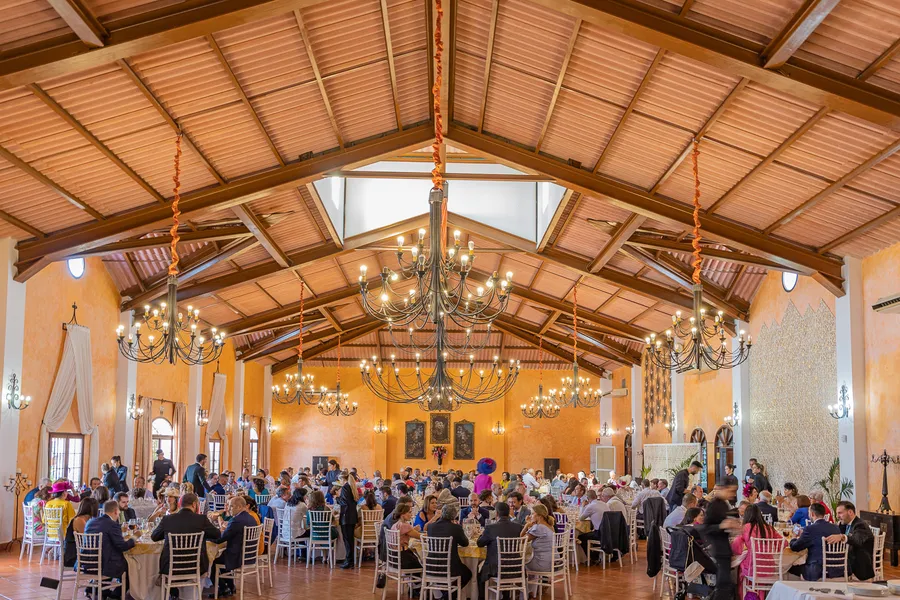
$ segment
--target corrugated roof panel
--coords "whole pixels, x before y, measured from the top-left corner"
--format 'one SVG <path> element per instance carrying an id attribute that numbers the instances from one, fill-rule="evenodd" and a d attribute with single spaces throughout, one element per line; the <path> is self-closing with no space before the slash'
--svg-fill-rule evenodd
<path id="1" fill-rule="evenodd" d="M 102 261 L 115 285 L 118 290 L 125 290 L 136 286 L 138 282 L 134 277 L 121 254 L 114 254 L 102 258 Z"/>
<path id="2" fill-rule="evenodd" d="M 720 208 L 715 214 L 759 229 L 763 229 L 813 196 L 826 187 L 826 183 L 775 163 L 765 168 L 755 176 L 736 193 L 731 201 Z"/>
<path id="3" fill-rule="evenodd" d="M 308 213 L 315 223 L 318 230 L 322 238 L 326 240 L 330 239 L 327 226 L 326 225 L 324 219 L 315 205 L 315 203 L 306 185 L 296 189 L 306 207 Z"/>
<path id="4" fill-rule="evenodd" d="M 767 274 L 763 273 L 753 273 L 748 270 L 738 281 L 734 288 L 734 295 L 747 301 L 750 302 Z"/>
<path id="5" fill-rule="evenodd" d="M 900 7 L 895 0 L 842 0 L 813 32 L 794 55 L 852 76 L 856 76 L 879 57 L 900 35 Z"/>
<path id="6" fill-rule="evenodd" d="M 567 160 L 571 159 L 581 162 L 584 167 L 592 170 L 620 120 L 624 110 L 615 105 L 603 102 L 579 93 L 562 89 L 554 107 L 550 123 L 541 147 L 541 152 Z"/>
<path id="7" fill-rule="evenodd" d="M 69 34 L 74 37 L 74 33 L 46 0 L 4 0 L 0 5 L 0 52 L 6 52 L 27 45 Z"/>
<path id="8" fill-rule="evenodd" d="M 886 89 L 895 93 L 900 94 L 900 56 L 896 56 L 872 75 L 867 81 L 872 84 Z"/>
<path id="9" fill-rule="evenodd" d="M 484 130 L 531 147 L 535 146 L 545 119 L 554 87 L 552 83 L 516 71 L 495 62 L 492 67 L 485 111 Z"/>
<path id="10" fill-rule="evenodd" d="M 777 234 L 802 244 L 814 247 L 820 246 L 877 217 L 891 209 L 893 205 L 866 197 L 851 190 L 843 189 L 826 197 L 815 206 L 802 213 L 790 222 L 778 229 Z"/>
<path id="11" fill-rule="evenodd" d="M 346 142 L 356 141 L 396 129 L 396 120 L 388 65 L 385 61 L 372 64 L 328 78 L 324 83 L 340 130 Z"/>
<path id="12" fill-rule="evenodd" d="M 315 263 L 299 270 L 303 278 L 311 289 L 318 295 L 346 288 L 347 286 L 346 280 L 340 269 L 337 269 L 332 261 L 319 261 Z"/>
<path id="13" fill-rule="evenodd" d="M 238 295 L 228 294 L 233 290 L 224 290 L 218 294 L 232 306 L 246 315 L 251 315 L 265 311 L 274 309 L 278 307 L 267 294 L 258 288 L 255 288 L 253 292 Z"/>
<path id="14" fill-rule="evenodd" d="M 698 0 L 692 4 L 687 17 L 752 41 L 764 43 L 777 36 L 790 20 L 793 15 L 803 4 L 803 0 L 756 0 L 752 2 L 746 2 L 742 0 Z"/>
<path id="15" fill-rule="evenodd" d="M 278 191 L 266 197 L 255 201 L 250 204 L 250 208 L 257 216 L 278 214 L 287 215 L 268 229 L 275 241 L 284 252 L 290 253 L 325 241 L 319 231 L 315 220 L 311 219 L 305 203 L 296 188 L 292 188 Z"/>
<path id="16" fill-rule="evenodd" d="M 388 0 L 387 4 L 391 36 L 392 48 L 395 55 L 408 53 L 413 50 L 427 48 L 429 43 L 427 31 L 425 3 L 414 0 Z"/>
<path id="17" fill-rule="evenodd" d="M 242 268 L 264 262 L 268 262 L 272 260 L 271 257 L 265 249 L 261 245 L 257 245 L 241 253 L 232 259 L 237 264 Z"/>
<path id="18" fill-rule="evenodd" d="M 698 159 L 701 197 L 700 198 L 701 206 L 708 207 L 723 195 L 747 174 L 760 161 L 755 156 L 723 144 L 716 143 L 705 137 L 700 143 L 700 154 Z M 659 193 L 688 204 L 693 204 L 694 181 L 692 161 L 689 155 L 659 189 Z"/>
<path id="19" fill-rule="evenodd" d="M 286 161 L 293 161 L 306 152 L 318 153 L 337 147 L 338 143 L 318 85 L 314 82 L 306 84 L 293 86 L 258 97 L 253 100 L 254 108 L 277 148 Z"/>
<path id="20" fill-rule="evenodd" d="M 508 0 L 500 2 L 494 43 L 493 62 L 526 74 L 555 83 L 560 71 L 574 26 L 575 19 L 560 12 L 520 0 Z"/>
<path id="21" fill-rule="evenodd" d="M 634 112 L 630 117 L 607 154 L 600 168 L 600 172 L 646 189 L 651 188 L 661 177 L 682 151 L 692 138 L 690 133 L 659 122 Z"/>
<path id="22" fill-rule="evenodd" d="M 531 287 L 532 290 L 560 299 L 574 284 L 578 276 L 570 271 L 561 269 L 549 264 L 538 274 Z"/>
<path id="23" fill-rule="evenodd" d="M 626 294 L 624 292 L 610 302 L 606 304 L 600 312 L 605 315 L 622 321 L 627 322 L 636 317 L 646 310 L 654 302 L 647 299 L 641 299 L 646 301 L 646 303 L 642 303 L 631 297 L 622 297 Z"/>
<path id="24" fill-rule="evenodd" d="M 113 20 L 128 17 L 134 17 L 144 13 L 166 8 L 171 6 L 175 11 L 184 0 L 82 0 L 82 5 L 103 23 Z"/>
<path id="25" fill-rule="evenodd" d="M 643 268 L 643 263 L 621 253 L 616 253 L 606 265 L 609 267 L 633 274 L 635 274 Z"/>
<path id="26" fill-rule="evenodd" d="M 598 198 L 583 196 L 568 224 L 556 242 L 556 246 L 572 254 L 580 255 L 590 261 L 601 251 L 609 239 L 609 234 L 589 223 L 588 219 L 600 220 L 621 223 L 628 219 L 631 213 L 621 208 L 614 206 L 603 200 Z"/>
<path id="27" fill-rule="evenodd" d="M 651 332 L 664 332 L 666 328 L 671 327 L 671 321 L 672 313 L 668 312 L 665 310 L 655 310 L 648 313 L 635 322 L 634 325 Z M 643 351 L 643 345 L 639 345 L 638 351 Z"/>
<path id="28" fill-rule="evenodd" d="M 484 77 L 484 58 L 473 56 L 458 49 L 454 66 L 454 91 L 453 116 L 455 121 L 477 127 L 479 118 Z"/>
<path id="29" fill-rule="evenodd" d="M 380 4 L 378 0 L 334 0 L 302 9 L 301 14 L 308 31 L 313 52 L 322 75 L 327 76 L 344 70 L 380 60 L 386 60 L 386 49 Z"/>
<path id="30" fill-rule="evenodd" d="M 781 154 L 777 162 L 791 165 L 832 180 L 838 179 L 897 139 L 897 134 L 880 127 L 840 113 L 831 113 L 822 119 L 811 129 Z"/>
<path id="31" fill-rule="evenodd" d="M 529 262 L 521 260 L 522 255 L 518 254 L 508 254 L 503 256 L 503 265 L 504 271 L 513 271 L 513 284 L 516 286 L 525 286 L 534 277 L 538 267 Z"/>
<path id="32" fill-rule="evenodd" d="M 0 209 L 42 231 L 48 233 L 93 220 L 90 215 L 76 207 L 47 187 L 0 158 Z M 29 233 L 22 231 L 1 220 L 0 235 L 23 239 L 31 237 Z"/>
<path id="33" fill-rule="evenodd" d="M 853 188 L 896 202 L 900 202 L 900 155 L 895 155 L 887 159 L 853 179 L 852 184 Z"/>
<path id="34" fill-rule="evenodd" d="M 395 68 L 401 117 L 401 122 L 406 126 L 428 120 L 430 117 L 427 51 L 423 49 L 395 57 Z"/>
<path id="35" fill-rule="evenodd" d="M 737 78 L 725 75 L 707 66 L 678 55 L 667 53 L 651 78 L 636 106 L 637 111 L 688 129 L 693 132 L 697 132 L 721 104 L 738 82 Z"/>
<path id="36" fill-rule="evenodd" d="M 900 239 L 900 219 L 894 219 L 884 225 L 832 250 L 836 254 L 841 255 L 845 253 L 855 256 L 867 256 L 893 245 Z"/>

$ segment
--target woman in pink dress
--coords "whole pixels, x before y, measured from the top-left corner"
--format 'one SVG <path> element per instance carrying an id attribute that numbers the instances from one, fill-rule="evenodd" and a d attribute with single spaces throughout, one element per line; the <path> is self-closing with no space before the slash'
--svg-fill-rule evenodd
<path id="1" fill-rule="evenodd" d="M 484 490 L 489 490 L 492 488 L 493 482 L 491 475 L 496 469 L 497 465 L 493 459 L 489 458 L 482 458 L 478 463 L 476 469 L 478 473 L 474 480 L 474 493 L 477 494 Z"/>
<path id="2" fill-rule="evenodd" d="M 753 558 L 752 538 L 762 538 L 773 539 L 783 537 L 774 528 L 766 523 L 762 514 L 757 505 L 751 503 L 746 509 L 743 518 L 743 524 L 740 535 L 734 539 L 731 545 L 732 552 L 737 556 L 746 550 L 746 554 L 740 564 L 742 579 L 753 574 Z"/>

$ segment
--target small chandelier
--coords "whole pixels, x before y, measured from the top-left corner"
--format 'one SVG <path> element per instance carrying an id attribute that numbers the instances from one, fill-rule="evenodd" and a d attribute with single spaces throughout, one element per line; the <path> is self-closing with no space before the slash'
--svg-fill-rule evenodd
<path id="1" fill-rule="evenodd" d="M 196 418 L 196 422 L 198 426 L 204 426 L 208 425 L 209 419 L 209 410 L 203 409 L 198 407 L 197 412 Z"/>
<path id="2" fill-rule="evenodd" d="M 30 406 L 31 398 L 30 396 L 20 396 L 19 391 L 19 381 L 15 373 L 12 373 L 10 377 L 10 381 L 7 387 L 8 391 L 6 395 L 7 404 L 10 409 L 19 410 L 25 410 Z"/>
<path id="3" fill-rule="evenodd" d="M 144 413 L 144 409 L 137 407 L 135 394 L 132 394 L 128 401 L 127 410 L 127 414 L 129 418 L 133 420 L 137 420 L 141 418 Z"/>
<path id="4" fill-rule="evenodd" d="M 632 417 L 630 425 L 625 427 L 625 429 L 626 433 L 630 435 L 634 433 L 636 430 L 634 422 L 634 420 Z"/>
<path id="5" fill-rule="evenodd" d="M 604 421 L 601 427 L 598 432 L 600 437 L 610 437 L 616 433 L 616 430 L 612 429 L 607 422 Z"/>
<path id="6" fill-rule="evenodd" d="M 673 412 L 670 417 L 669 421 L 664 424 L 665 429 L 674 435 L 677 425 L 677 421 Z"/>
<path id="7" fill-rule="evenodd" d="M 277 431 L 277 427 L 275 427 L 272 423 L 272 419 L 270 418 L 269 417 L 267 426 L 267 430 L 270 435 L 275 433 Z"/>
<path id="8" fill-rule="evenodd" d="M 241 413 L 239 425 L 241 430 L 245 430 L 249 429 L 250 425 L 249 416 L 245 413 Z"/>
<path id="9" fill-rule="evenodd" d="M 491 430 L 493 435 L 497 436 L 504 435 L 505 433 L 505 429 L 499 420 L 498 420 L 495 425 Z"/>
<path id="10" fill-rule="evenodd" d="M 539 386 L 537 395 L 531 398 L 530 403 L 521 405 L 522 414 L 528 419 L 554 418 L 558 417 L 560 413 L 560 406 L 555 400 L 555 390 L 551 390 L 549 395 L 545 396 L 543 392 L 543 356 L 542 343 L 543 339 L 541 335 L 539 338 Z"/>
<path id="11" fill-rule="evenodd" d="M 388 429 L 387 424 L 380 418 L 378 422 L 373 429 L 376 434 L 386 434 Z"/>
<path id="12" fill-rule="evenodd" d="M 847 384 L 842 384 L 838 400 L 835 404 L 830 404 L 827 408 L 830 415 L 834 418 L 839 420 L 848 417 L 851 411 L 851 406 Z"/>
<path id="13" fill-rule="evenodd" d="M 724 418 L 724 422 L 733 429 L 734 428 L 739 426 L 741 422 L 741 413 L 740 408 L 737 402 L 738 401 L 734 401 L 732 407 L 732 413 Z"/>
<path id="14" fill-rule="evenodd" d="M 177 247 L 180 240 L 179 232 L 180 168 L 182 135 L 180 131 L 176 137 L 174 192 L 172 204 L 173 222 L 171 227 L 170 262 L 168 269 L 166 301 L 155 308 L 145 305 L 143 314 L 126 336 L 126 327 L 120 324 L 115 331 L 120 353 L 133 362 L 160 364 L 164 362 L 174 365 L 178 360 L 189 365 L 207 364 L 219 358 L 224 346 L 225 332 L 212 327 L 210 340 L 199 334 L 198 329 L 200 324 L 199 311 L 188 305 L 186 316 L 177 309 L 177 281 L 179 257 Z M 142 324 L 149 333 L 142 335 Z"/>
<path id="15" fill-rule="evenodd" d="M 699 141 L 695 139 L 693 143 L 692 160 L 694 180 L 693 213 L 693 286 L 693 315 L 686 321 L 679 310 L 672 316 L 672 327 L 661 336 L 652 333 L 646 340 L 646 349 L 649 359 L 660 368 L 672 371 L 683 372 L 704 367 L 715 370 L 736 367 L 748 359 L 752 344 L 751 337 L 742 330 L 738 332 L 738 349 L 729 350 L 722 310 L 711 318 L 702 304 L 703 287 L 701 279 L 700 212 L 700 187 L 698 161 L 699 155 Z"/>
<path id="16" fill-rule="evenodd" d="M 320 402 L 326 399 L 327 390 L 323 385 L 317 390 L 314 385 L 314 375 L 303 373 L 303 347 L 304 325 L 304 292 L 305 284 L 301 279 L 300 286 L 300 312 L 297 375 L 288 374 L 285 382 L 280 388 L 276 385 L 272 386 L 273 400 L 281 404 L 290 404 L 295 402 L 299 405 L 317 406 Z"/>
<path id="17" fill-rule="evenodd" d="M 590 387 L 590 377 L 580 377 L 577 359 L 578 324 L 578 299 L 577 295 L 578 283 L 573 288 L 573 369 L 572 376 L 562 378 L 561 388 L 559 392 L 558 402 L 564 407 L 581 408 L 594 408 L 598 407 L 604 394 Z M 551 397 L 555 397 L 555 390 L 551 390 Z"/>
<path id="18" fill-rule="evenodd" d="M 341 338 L 338 334 L 336 387 L 333 392 L 328 391 L 325 398 L 317 404 L 320 413 L 327 416 L 351 416 L 357 413 L 358 407 L 358 402 L 349 403 L 349 394 L 341 392 L 340 372 L 341 364 Z"/>

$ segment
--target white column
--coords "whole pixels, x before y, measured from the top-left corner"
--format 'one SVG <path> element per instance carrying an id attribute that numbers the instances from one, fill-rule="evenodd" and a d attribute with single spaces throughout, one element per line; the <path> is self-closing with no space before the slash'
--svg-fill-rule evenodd
<path id="1" fill-rule="evenodd" d="M 671 377 L 671 410 L 675 420 L 675 427 L 672 433 L 672 443 L 681 443 L 685 441 L 684 430 L 685 432 L 684 413 L 684 373 L 672 372 Z"/>
<path id="2" fill-rule="evenodd" d="M 186 444 L 188 457 L 193 457 L 200 453 L 201 437 L 200 427 L 197 423 L 197 414 L 198 410 L 202 405 L 202 395 L 203 365 L 194 365 L 189 367 L 189 382 L 186 412 L 187 428 L 187 437 Z M 191 464 L 189 458 L 187 464 Z"/>
<path id="3" fill-rule="evenodd" d="M 233 386 L 233 409 L 231 455 L 231 469 L 239 473 L 243 466 L 242 462 L 243 444 L 243 431 L 240 426 L 241 416 L 244 411 L 244 361 L 236 361 Z"/>
<path id="4" fill-rule="evenodd" d="M 614 425 L 612 421 L 612 395 L 607 395 L 601 399 L 599 407 L 599 420 L 601 428 L 603 423 L 607 423 L 610 430 L 612 430 Z M 601 378 L 599 381 L 599 388 L 601 393 L 607 393 L 612 391 L 612 381 L 608 378 Z M 613 444 L 612 436 L 601 436 L 601 445 L 612 446 Z"/>
<path id="5" fill-rule="evenodd" d="M 4 270 L 0 278 L 0 335 L 2 339 L 0 346 L 0 372 L 2 376 L 0 383 L 0 455 L 0 483 L 7 483 L 10 477 L 15 477 L 17 470 L 21 469 L 33 483 L 36 476 L 33 470 L 35 463 L 30 460 L 27 465 L 19 465 L 17 460 L 18 446 L 19 411 L 9 407 L 5 397 L 12 373 L 20 379 L 19 395 L 28 396 L 29 381 L 22 381 L 25 310 L 25 284 L 14 281 L 17 252 L 15 248 L 16 241 L 10 238 L 0 239 L 0 263 Z M 18 534 L 13 529 L 16 512 L 21 510 L 15 505 L 15 496 L 3 490 L 0 494 L 0 543 L 8 542 Z"/>
<path id="6" fill-rule="evenodd" d="M 836 299 L 836 335 L 837 383 L 833 399 L 829 399 L 828 404 L 837 402 L 841 388 L 846 385 L 850 401 L 851 410 L 849 416 L 839 421 L 839 441 L 840 477 L 854 481 L 854 489 L 850 499 L 860 507 L 871 508 L 868 493 L 868 458 L 866 442 L 866 404 L 865 371 L 864 307 L 861 262 L 857 259 L 846 256 L 842 270 L 845 295 Z"/>
<path id="7" fill-rule="evenodd" d="M 631 377 L 629 385 L 629 389 L 631 402 L 631 411 L 634 423 L 634 431 L 632 435 L 632 476 L 639 476 L 641 471 L 642 464 L 644 420 L 643 409 L 643 377 L 641 365 L 636 365 L 631 368 Z"/>
<path id="8" fill-rule="evenodd" d="M 732 369 L 732 401 L 737 404 L 737 414 L 740 420 L 738 425 L 733 428 L 734 438 L 734 463 L 737 467 L 736 474 L 739 480 L 743 481 L 743 474 L 749 466 L 748 462 L 751 457 L 750 430 L 751 411 L 749 385 L 750 381 L 750 364 L 748 360 Z M 738 331 L 748 329 L 747 322 L 735 321 L 735 327 Z M 732 338 L 732 351 L 736 352 L 739 347 L 738 338 Z"/>
<path id="9" fill-rule="evenodd" d="M 260 427 L 267 428 L 272 417 L 273 408 L 272 397 L 272 370 L 271 365 L 264 366 L 263 389 L 263 421 Z M 271 456 L 273 437 L 270 433 L 268 437 L 269 441 L 267 448 L 267 453 L 265 457 L 262 457 L 266 468 L 271 468 Z"/>
<path id="10" fill-rule="evenodd" d="M 152 465 L 135 465 L 134 461 L 135 441 L 135 421 L 128 416 L 128 406 L 132 397 L 136 398 L 136 379 L 138 363 L 124 357 L 121 353 L 117 353 L 115 404 L 114 439 L 114 454 L 121 456 L 124 464 L 130 467 L 130 473 L 134 476 L 138 475 L 137 469 L 139 466 L 141 475 L 146 476 Z M 120 312 L 119 324 L 124 325 L 126 331 L 130 331 L 133 320 L 133 311 Z"/>

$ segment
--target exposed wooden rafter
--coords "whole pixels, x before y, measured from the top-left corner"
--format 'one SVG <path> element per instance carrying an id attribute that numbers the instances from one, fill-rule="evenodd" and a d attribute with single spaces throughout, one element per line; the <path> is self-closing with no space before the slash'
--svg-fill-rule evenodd
<path id="1" fill-rule="evenodd" d="M 102 256 L 111 254 L 156 248 L 170 247 L 172 236 L 167 233 L 162 235 L 125 240 L 101 246 L 89 251 L 69 255 L 65 258 L 96 256 Z M 211 242 L 250 237 L 252 233 L 244 226 L 229 226 L 225 227 L 200 228 L 195 231 L 187 231 L 179 233 L 180 241 L 184 243 L 193 242 Z"/>
<path id="2" fill-rule="evenodd" d="M 304 360 L 309 359 L 309 352 L 313 351 L 316 347 L 307 347 L 306 344 L 329 339 L 339 334 L 343 336 L 345 332 L 350 332 L 371 323 L 375 320 L 368 316 L 364 316 L 347 322 L 339 327 L 332 324 L 330 328 L 325 329 L 304 335 Z M 293 328 L 273 338 L 265 347 L 260 348 L 251 356 L 244 359 L 259 358 L 299 347 L 297 339 L 299 328 Z"/>
<path id="3" fill-rule="evenodd" d="M 588 266 L 588 271 L 595 273 L 603 269 L 612 258 L 645 221 L 646 217 L 636 214 L 632 214 L 621 224 L 618 227 L 598 254 Z"/>
<path id="4" fill-rule="evenodd" d="M 579 369 L 596 377 L 601 378 L 605 375 L 606 370 L 599 366 L 589 362 L 580 357 L 575 357 L 572 352 L 567 349 L 549 344 L 542 344 L 543 351 L 559 358 L 568 363 L 577 362 Z M 541 347 L 540 339 L 538 335 L 521 328 L 510 325 L 506 323 L 495 323 L 496 329 L 514 337 L 534 348 Z"/>
<path id="5" fill-rule="evenodd" d="M 499 0 L 492 0 L 491 14 L 484 69 L 478 121 L 478 132 L 483 131 L 487 99 L 489 87 L 493 50 L 497 24 L 499 13 Z"/>
<path id="6" fill-rule="evenodd" d="M 838 237 L 817 249 L 819 252 L 824 253 L 828 252 L 851 241 L 900 217 L 900 205 Z"/>
<path id="7" fill-rule="evenodd" d="M 379 321 L 370 318 L 370 322 L 353 330 L 349 330 L 342 333 L 340 338 L 341 343 L 346 345 L 357 339 L 365 336 L 379 329 L 383 324 Z M 339 338 L 336 336 L 330 340 L 319 345 L 311 349 L 308 355 L 304 352 L 304 360 L 311 360 L 336 348 L 338 344 Z M 297 361 L 296 357 L 291 357 L 272 365 L 272 374 L 274 375 L 282 371 L 295 365 Z"/>
<path id="8" fill-rule="evenodd" d="M 311 41 L 300 12 L 298 8 L 293 11 L 294 16 L 299 28 L 306 52 L 312 69 L 327 113 L 339 147 L 344 149 L 344 141 L 329 98 L 325 88 L 323 79 L 315 56 L 311 45 Z"/>
<path id="9" fill-rule="evenodd" d="M 393 46 L 389 18 L 387 0 L 380 0 L 380 4 L 387 58 L 396 120 L 397 130 L 403 130 L 402 126 L 397 79 L 393 51 Z"/>
<path id="10" fill-rule="evenodd" d="M 773 38 L 762 54 L 762 63 L 765 68 L 772 69 L 780 67 L 786 63 L 791 57 L 838 4 L 841 0 L 806 0 L 803 5 L 792 17 L 788 23 L 777 36 Z"/>
<path id="11" fill-rule="evenodd" d="M 540 336 L 561 346 L 573 346 L 573 336 L 563 334 L 553 331 L 540 332 L 540 328 L 534 326 L 526 322 L 502 315 L 495 321 L 495 325 L 503 325 L 520 329 L 529 333 L 535 336 Z M 634 357 L 627 355 L 618 355 L 599 345 L 583 339 L 579 336 L 578 350 L 584 352 L 606 359 L 631 365 L 636 364 Z"/>
<path id="12" fill-rule="evenodd" d="M 582 22 L 581 19 L 576 19 L 567 47 L 555 86 L 537 142 L 535 146 L 535 153 L 539 153 L 545 136 L 550 124 L 553 112 L 560 93 L 574 48 L 579 35 Z"/>
<path id="13" fill-rule="evenodd" d="M 900 38 L 898 38 L 875 60 L 864 69 L 856 78 L 862 81 L 868 80 L 879 70 L 891 61 L 900 51 Z"/>
<path id="14" fill-rule="evenodd" d="M 265 223 L 245 205 L 239 205 L 232 208 L 233 212 L 250 231 L 271 257 L 283 268 L 288 268 L 292 266 L 290 259 L 284 251 L 279 246 L 271 235 L 267 230 Z"/>
<path id="15" fill-rule="evenodd" d="M 87 8 L 78 0 L 47 0 L 50 5 L 79 38 L 85 44 L 90 47 L 102 47 L 109 34 L 105 28 Z"/>
<path id="16" fill-rule="evenodd" d="M 238 335 L 244 333 L 253 328 L 296 316 L 300 314 L 300 301 L 288 304 L 280 308 L 270 310 L 255 314 L 247 318 L 225 324 L 221 327 L 227 330 L 230 335 Z M 311 300 L 305 301 L 304 311 L 312 311 L 324 306 L 329 306 L 360 294 L 359 286 L 354 285 L 346 288 L 318 296 Z"/>

